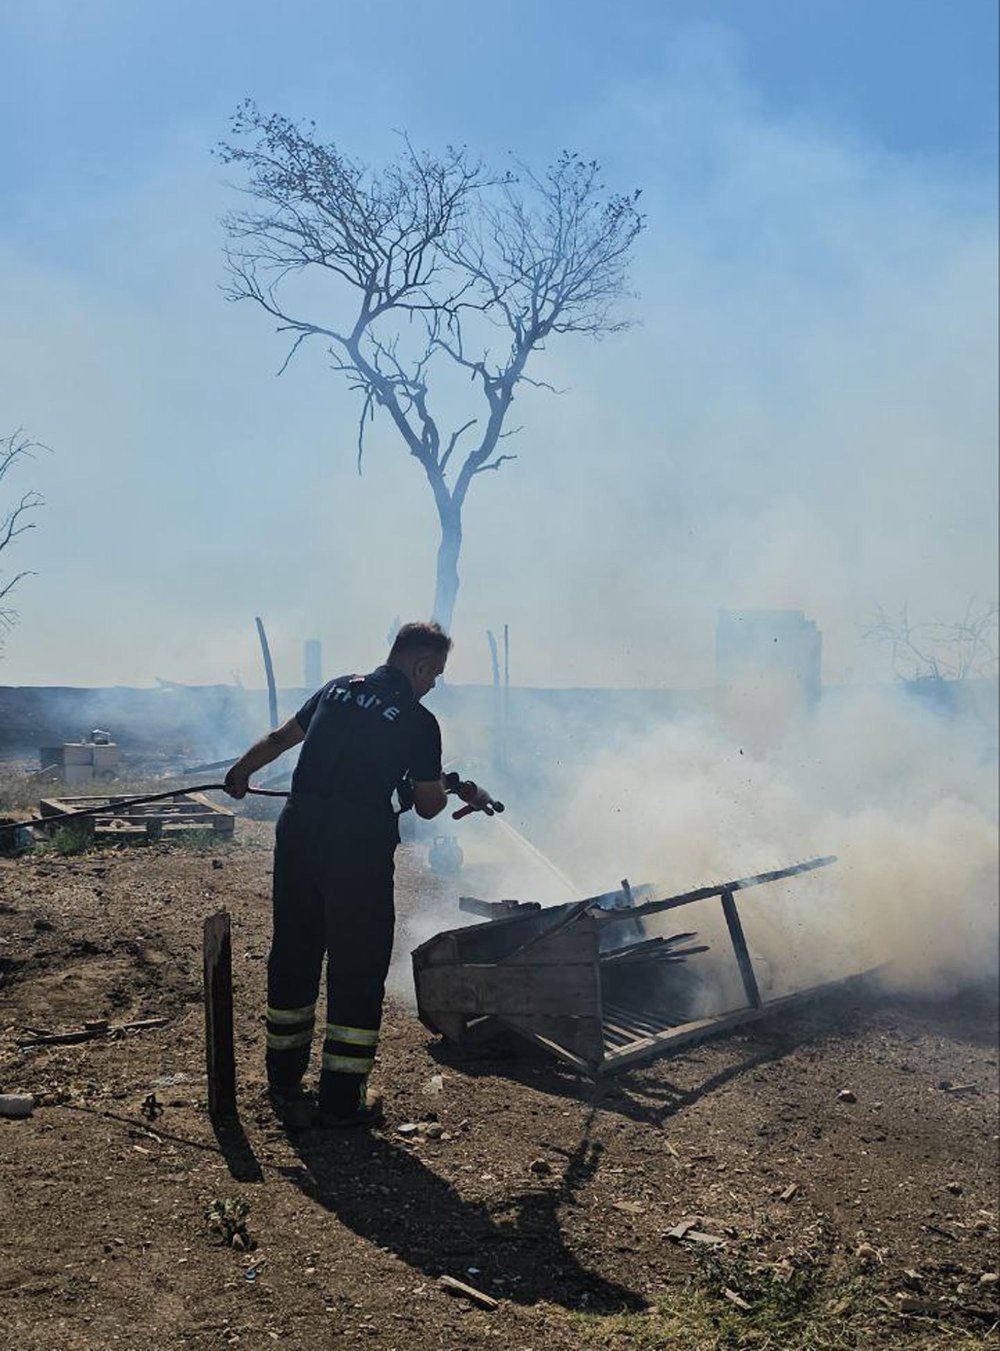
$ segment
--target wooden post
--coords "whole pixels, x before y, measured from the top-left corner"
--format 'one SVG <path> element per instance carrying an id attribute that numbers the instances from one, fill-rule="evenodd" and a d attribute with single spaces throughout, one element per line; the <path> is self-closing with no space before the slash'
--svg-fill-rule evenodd
<path id="1" fill-rule="evenodd" d="M 260 617 L 256 617 L 255 622 L 261 647 L 268 692 L 270 723 L 273 731 L 278 725 L 277 694 L 271 655 L 267 638 L 263 623 Z"/>
<path id="2" fill-rule="evenodd" d="M 494 688 L 499 690 L 500 684 L 500 675 L 498 657 L 498 649 L 495 637 L 491 630 L 487 630 L 487 637 L 489 646 L 492 671 L 492 679 Z"/>
<path id="3" fill-rule="evenodd" d="M 490 653 L 494 693 L 493 732 L 493 765 L 500 770 L 505 767 L 503 713 L 503 690 L 501 681 L 497 640 L 491 630 L 486 630 Z"/>
<path id="4" fill-rule="evenodd" d="M 503 627 L 503 728 L 504 770 L 508 768 L 507 758 L 510 741 L 509 659 L 509 627 L 506 622 Z"/>
<path id="5" fill-rule="evenodd" d="M 236 1083 L 233 1026 L 233 1006 L 230 915 L 226 910 L 205 919 L 203 935 L 205 1021 L 206 1033 L 206 1057 L 209 1113 L 213 1119 L 236 1117 Z"/>
<path id="6" fill-rule="evenodd" d="M 732 891 L 724 890 L 721 897 L 723 911 L 749 1003 L 754 1008 L 760 1008 L 762 1002 L 748 949 Z"/>

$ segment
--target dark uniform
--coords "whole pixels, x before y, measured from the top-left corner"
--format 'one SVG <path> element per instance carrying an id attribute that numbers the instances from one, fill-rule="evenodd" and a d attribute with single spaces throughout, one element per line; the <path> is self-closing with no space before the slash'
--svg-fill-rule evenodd
<path id="1" fill-rule="evenodd" d="M 287 804 L 277 822 L 273 893 L 273 941 L 268 964 L 267 1071 L 271 1087 L 285 1090 L 299 1084 L 309 1060 L 323 955 L 327 955 L 327 1017 L 320 1084 L 320 1110 L 348 1114 L 363 1106 L 377 1043 L 394 930 L 393 880 L 395 847 L 400 837 L 390 795 L 407 773 L 416 782 L 441 779 L 441 739 L 437 719 L 417 701 L 405 673 L 382 665 L 369 675 L 337 677 L 311 697 L 296 716 L 305 736 Z"/>

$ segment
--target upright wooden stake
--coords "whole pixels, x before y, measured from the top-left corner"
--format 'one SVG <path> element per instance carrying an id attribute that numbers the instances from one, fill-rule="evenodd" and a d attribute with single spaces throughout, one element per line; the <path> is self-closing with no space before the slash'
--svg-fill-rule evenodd
<path id="1" fill-rule="evenodd" d="M 212 1119 L 236 1117 L 236 1083 L 233 1026 L 233 1006 L 230 915 L 226 910 L 205 919 L 203 937 L 206 1056 L 209 1113 Z"/>
<path id="2" fill-rule="evenodd" d="M 490 652 L 493 682 L 494 688 L 499 689 L 500 685 L 500 674 L 498 658 L 498 649 L 495 637 L 491 630 L 487 630 L 487 636 Z"/>
<path id="3" fill-rule="evenodd" d="M 495 767 L 499 769 L 504 767 L 505 752 L 504 747 L 504 713 L 503 700 L 504 696 L 501 680 L 497 639 L 491 630 L 486 630 L 490 653 L 494 693 L 493 740 L 493 762 Z"/>
<path id="4" fill-rule="evenodd" d="M 261 647 L 268 692 L 270 722 L 272 730 L 277 728 L 278 724 L 277 698 L 272 659 L 266 634 L 261 617 L 256 617 L 255 622 Z"/>
<path id="5" fill-rule="evenodd" d="M 510 742 L 509 711 L 510 707 L 509 692 L 509 627 L 506 622 L 503 627 L 503 767 L 506 772 L 508 767 L 507 756 Z"/>

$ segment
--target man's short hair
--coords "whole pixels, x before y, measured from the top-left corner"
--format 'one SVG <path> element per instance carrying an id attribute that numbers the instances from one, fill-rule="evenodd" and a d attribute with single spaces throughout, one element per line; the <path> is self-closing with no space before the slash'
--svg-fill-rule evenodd
<path id="1" fill-rule="evenodd" d="M 445 658 L 451 650 L 452 640 L 436 622 L 410 622 L 401 626 L 396 635 L 389 653 L 389 661 L 391 662 L 403 656 L 419 652 L 427 652 Z"/>

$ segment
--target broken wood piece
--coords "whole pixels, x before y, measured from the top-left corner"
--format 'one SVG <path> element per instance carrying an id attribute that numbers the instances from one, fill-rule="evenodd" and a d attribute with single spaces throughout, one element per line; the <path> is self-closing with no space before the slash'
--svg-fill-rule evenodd
<path id="1" fill-rule="evenodd" d="M 165 1017 L 148 1018 L 114 1026 L 93 1024 L 81 1030 L 62 1033 L 52 1033 L 18 1041 L 19 1048 L 28 1049 L 48 1045 L 74 1044 L 95 1039 L 111 1039 L 121 1034 L 165 1026 L 169 1020 Z"/>
<path id="2" fill-rule="evenodd" d="M 784 1202 L 790 1202 L 799 1190 L 797 1183 L 792 1183 L 781 1192 L 779 1199 Z"/>
<path id="3" fill-rule="evenodd" d="M 959 1236 L 953 1232 L 941 1226 L 932 1223 L 928 1223 L 921 1226 L 925 1231 L 937 1234 L 955 1242 L 959 1242 Z"/>
<path id="4" fill-rule="evenodd" d="M 644 1213 L 645 1207 L 639 1202 L 627 1201 L 616 1201 L 612 1202 L 612 1206 L 616 1209 L 626 1214 L 637 1215 Z"/>
<path id="5" fill-rule="evenodd" d="M 442 1275 L 439 1280 L 441 1287 L 453 1295 L 465 1297 L 485 1309 L 492 1311 L 499 1307 L 499 1301 L 491 1296 L 462 1281 L 448 1275 Z"/>
<path id="6" fill-rule="evenodd" d="M 752 1306 L 741 1296 L 736 1292 L 729 1288 L 725 1288 L 723 1292 L 724 1297 L 744 1312 L 750 1312 Z"/>
<path id="7" fill-rule="evenodd" d="M 899 1312 L 918 1314 L 932 1311 L 937 1307 L 933 1301 L 904 1292 L 897 1292 L 895 1296 L 896 1308 Z"/>
<path id="8" fill-rule="evenodd" d="M 106 1036 L 106 1033 L 100 1033 L 93 1031 L 82 1030 L 74 1032 L 47 1034 L 43 1036 L 18 1041 L 19 1048 L 26 1049 L 47 1045 L 66 1044 L 71 1044 Z"/>
<path id="9" fill-rule="evenodd" d="M 667 1232 L 667 1236 L 677 1241 L 689 1241 L 708 1246 L 723 1246 L 727 1241 L 725 1237 L 699 1230 L 695 1226 L 702 1221 L 702 1217 L 697 1217 L 682 1221 Z"/>

